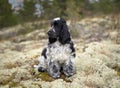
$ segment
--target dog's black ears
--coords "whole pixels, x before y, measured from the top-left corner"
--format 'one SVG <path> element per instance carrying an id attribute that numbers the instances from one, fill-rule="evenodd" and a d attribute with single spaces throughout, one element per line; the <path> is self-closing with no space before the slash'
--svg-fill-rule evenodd
<path id="1" fill-rule="evenodd" d="M 62 44 L 70 43 L 71 39 L 70 37 L 70 33 L 68 28 L 66 24 L 66 21 L 63 20 L 62 28 L 60 33 L 59 40 Z"/>
<path id="2" fill-rule="evenodd" d="M 69 43 L 71 41 L 69 30 L 66 23 L 66 21 L 63 18 L 59 18 L 59 17 L 58 18 L 55 18 L 51 21 L 51 26 L 54 26 L 54 27 L 59 29 L 59 40 L 63 44 Z M 50 43 L 51 41 L 49 41 Z M 49 39 L 49 40 L 51 40 Z M 53 41 L 53 40 L 52 40 Z M 55 41 L 56 41 L 56 40 Z"/>
<path id="3" fill-rule="evenodd" d="M 66 21 L 62 18 L 61 17 L 61 22 L 64 24 L 66 24 Z"/>

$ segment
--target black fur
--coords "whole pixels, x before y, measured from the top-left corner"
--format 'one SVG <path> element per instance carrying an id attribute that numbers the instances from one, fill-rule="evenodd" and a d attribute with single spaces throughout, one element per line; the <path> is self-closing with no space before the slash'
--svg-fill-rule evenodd
<path id="1" fill-rule="evenodd" d="M 48 45 L 49 45 L 57 41 L 58 38 L 58 41 L 62 44 L 70 44 L 70 48 L 72 51 L 72 53 L 76 51 L 75 50 L 73 42 L 71 40 L 69 30 L 66 24 L 66 21 L 65 20 L 61 18 L 60 20 L 56 21 L 52 20 L 51 23 L 52 30 L 51 28 L 47 33 L 49 37 L 49 39 L 48 43 L 49 41 Z M 46 59 L 46 49 L 43 50 L 41 55 L 43 55 Z M 77 55 L 73 54 L 74 57 Z M 53 30 L 54 27 L 55 33 Z"/>
<path id="2" fill-rule="evenodd" d="M 49 41 L 51 41 L 52 38 L 52 41 L 54 40 L 54 38 L 58 38 L 59 41 L 62 44 L 70 43 L 71 40 L 71 38 L 70 38 L 70 33 L 69 33 L 69 30 L 66 24 L 66 21 L 64 19 L 60 18 L 60 20 L 57 20 L 57 21 L 56 20 L 52 20 L 52 22 L 51 22 L 51 27 L 53 28 L 48 31 L 48 36 L 51 37 Z M 55 32 L 53 30 L 55 30 Z M 54 35 L 56 35 L 55 37 Z M 48 42 L 51 43 L 51 42 Z M 54 37 L 53 37 L 54 36 Z M 52 43 L 53 43 L 53 42 Z"/>
<path id="3" fill-rule="evenodd" d="M 64 19 L 60 18 L 59 20 L 52 20 L 51 22 L 51 26 L 52 28 L 47 32 L 48 36 L 48 40 L 49 38 L 48 43 L 49 41 L 48 45 L 48 49 L 51 45 L 51 44 L 56 43 L 54 42 L 59 41 L 61 45 L 69 44 L 70 46 L 69 48 L 71 49 L 71 53 L 73 57 L 77 56 L 75 54 L 75 50 L 73 42 L 72 43 L 71 39 L 68 27 L 67 28 L 66 21 Z M 60 76 L 60 72 L 62 69 L 63 73 L 67 76 L 70 76 L 74 74 L 75 70 L 75 68 L 72 62 L 70 61 L 69 60 L 69 64 L 65 62 L 62 66 L 57 62 L 56 61 L 54 62 L 50 62 L 47 67 L 47 69 L 48 72 L 52 77 L 57 78 Z M 44 57 L 47 61 L 47 54 L 46 56 L 47 48 L 44 48 L 42 52 L 41 56 L 45 56 Z M 46 69 L 45 69 L 41 67 L 39 67 L 38 71 L 43 72 L 46 70 Z"/>
<path id="4" fill-rule="evenodd" d="M 43 55 L 46 60 L 47 58 L 46 53 L 47 49 L 45 48 L 44 48 L 41 54 L 42 57 Z"/>
<path id="5" fill-rule="evenodd" d="M 48 45 L 53 43 L 57 41 L 57 38 L 53 38 L 49 37 L 49 39 L 48 43 L 49 41 Z"/>
<path id="6" fill-rule="evenodd" d="M 51 28 L 48 32 L 49 33 L 50 32 L 51 32 L 51 34 L 50 36 L 50 34 L 48 34 L 49 37 L 49 44 L 51 44 L 57 41 L 58 38 L 58 41 L 62 44 L 70 44 L 70 48 L 72 51 L 72 53 L 76 51 L 75 50 L 73 42 L 71 40 L 69 30 L 67 26 L 66 21 L 64 19 L 60 18 L 60 20 L 55 21 L 57 20 L 52 20 L 51 23 L 52 30 Z M 57 35 L 56 36 L 54 39 L 51 35 L 52 35 Z M 77 55 L 73 54 L 74 57 Z M 55 32 L 53 30 L 54 28 Z"/>

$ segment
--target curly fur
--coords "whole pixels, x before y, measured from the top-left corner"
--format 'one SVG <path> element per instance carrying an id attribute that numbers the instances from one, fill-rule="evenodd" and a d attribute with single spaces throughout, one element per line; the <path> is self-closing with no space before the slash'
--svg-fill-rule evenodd
<path id="1" fill-rule="evenodd" d="M 51 77 L 56 78 L 60 77 L 61 72 L 62 72 L 67 76 L 72 76 L 75 72 L 74 60 L 75 58 L 75 50 L 73 42 L 71 40 L 69 30 L 64 19 L 60 18 L 56 18 L 51 21 L 51 27 L 52 27 L 47 33 L 49 37 L 49 42 L 47 47 L 43 49 L 41 56 L 39 59 L 39 63 L 37 67 L 38 69 L 38 71 L 42 72 L 47 71 Z"/>

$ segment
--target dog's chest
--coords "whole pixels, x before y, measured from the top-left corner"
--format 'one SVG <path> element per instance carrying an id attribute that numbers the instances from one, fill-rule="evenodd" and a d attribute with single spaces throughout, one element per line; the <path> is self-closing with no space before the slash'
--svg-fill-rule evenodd
<path id="1" fill-rule="evenodd" d="M 61 63 L 64 62 L 64 61 L 69 59 L 71 55 L 71 51 L 70 46 L 69 44 L 62 45 L 58 42 L 55 43 L 51 45 L 47 48 L 47 51 L 46 56 L 47 54 L 47 59 L 49 59 L 53 61 L 56 61 L 54 60 L 61 62 Z"/>

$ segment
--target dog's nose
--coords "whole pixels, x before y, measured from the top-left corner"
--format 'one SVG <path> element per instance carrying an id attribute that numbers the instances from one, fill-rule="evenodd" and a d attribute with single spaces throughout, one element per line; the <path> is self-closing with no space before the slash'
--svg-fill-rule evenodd
<path id="1" fill-rule="evenodd" d="M 47 34 L 49 35 L 52 34 L 56 33 L 55 30 L 56 29 L 51 28 L 53 29 L 48 30 Z"/>
<path id="2" fill-rule="evenodd" d="M 49 37 L 54 38 L 58 37 L 57 36 L 56 32 L 52 29 L 50 29 L 47 33 Z"/>

